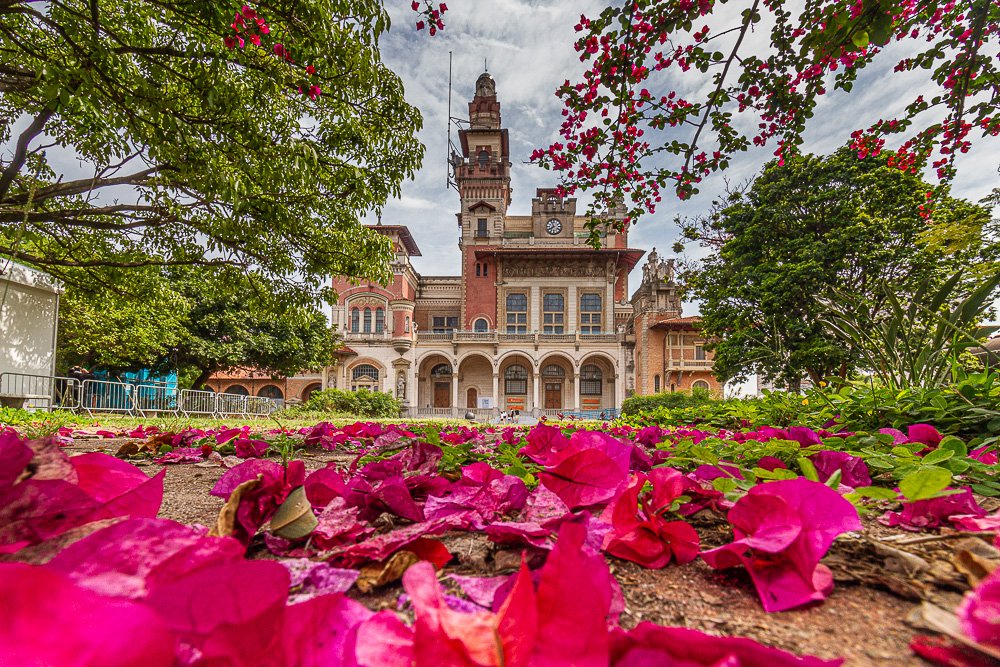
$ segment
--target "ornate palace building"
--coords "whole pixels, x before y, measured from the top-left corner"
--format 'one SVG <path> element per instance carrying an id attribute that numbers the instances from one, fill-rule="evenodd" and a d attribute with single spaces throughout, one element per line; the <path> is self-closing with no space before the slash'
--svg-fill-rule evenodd
<path id="1" fill-rule="evenodd" d="M 484 73 L 477 81 L 475 98 L 469 103 L 469 125 L 459 132 L 461 154 L 452 158 L 460 206 L 458 217 L 461 276 L 418 275 L 409 259 L 421 253 L 410 231 L 405 225 L 379 224 L 371 228 L 393 240 L 396 251 L 391 285 L 332 280 L 340 298 L 332 317 L 345 342 L 337 364 L 317 376 L 272 381 L 264 394 L 293 399 L 324 386 L 394 392 L 413 415 L 459 415 L 469 411 L 518 410 L 536 415 L 581 411 L 613 412 L 627 395 L 703 387 L 716 391 L 722 390 L 711 372 L 712 363 L 697 330 L 698 317 L 683 317 L 672 261 L 649 254 L 641 285 L 629 299 L 628 275 L 645 253 L 628 245 L 628 231 L 607 233 L 599 250 L 587 245 L 586 217 L 577 215 L 576 199 L 559 197 L 555 189 L 539 189 L 531 203 L 531 215 L 511 215 L 510 151 L 492 76 Z M 246 386 L 246 373 L 216 375 L 210 383 L 214 390 L 261 393 Z"/>

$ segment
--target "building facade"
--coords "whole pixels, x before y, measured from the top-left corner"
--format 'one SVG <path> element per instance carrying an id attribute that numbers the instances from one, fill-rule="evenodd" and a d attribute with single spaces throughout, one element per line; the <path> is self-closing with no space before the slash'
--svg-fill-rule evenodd
<path id="1" fill-rule="evenodd" d="M 408 227 L 381 223 L 371 228 L 391 239 L 396 251 L 391 284 L 355 283 L 336 277 L 332 283 L 340 298 L 331 315 L 346 344 L 337 364 L 301 388 L 321 386 L 394 392 L 412 415 L 457 415 L 472 411 L 519 410 L 533 415 L 614 410 L 627 395 L 705 386 L 719 392 L 703 342 L 697 332 L 697 318 L 683 317 L 672 262 L 650 253 L 639 289 L 629 299 L 628 276 L 646 252 L 628 246 L 628 233 L 611 222 L 598 250 L 587 244 L 587 218 L 577 214 L 577 200 L 560 196 L 555 189 L 539 189 L 531 202 L 531 215 L 511 215 L 511 160 L 507 128 L 503 127 L 494 81 L 488 73 L 477 80 L 475 97 L 469 104 L 469 123 L 459 133 L 461 152 L 451 159 L 461 208 L 457 214 L 461 276 L 418 275 L 410 260 L 421 253 Z M 236 377 L 214 378 L 210 385 L 217 391 L 239 385 Z"/>

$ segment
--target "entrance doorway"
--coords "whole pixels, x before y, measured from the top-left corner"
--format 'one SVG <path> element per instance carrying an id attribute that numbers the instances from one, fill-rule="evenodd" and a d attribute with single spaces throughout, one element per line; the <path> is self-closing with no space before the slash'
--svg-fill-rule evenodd
<path id="1" fill-rule="evenodd" d="M 562 383 L 558 382 L 546 382 L 544 386 L 545 387 L 544 398 L 544 409 L 562 409 Z"/>
<path id="2" fill-rule="evenodd" d="M 467 391 L 467 409 L 476 409 L 477 405 L 478 393 L 476 388 L 469 388 Z"/>
<path id="3" fill-rule="evenodd" d="M 434 398 L 433 407 L 438 408 L 446 408 L 451 407 L 450 402 L 451 386 L 451 382 L 434 382 Z"/>

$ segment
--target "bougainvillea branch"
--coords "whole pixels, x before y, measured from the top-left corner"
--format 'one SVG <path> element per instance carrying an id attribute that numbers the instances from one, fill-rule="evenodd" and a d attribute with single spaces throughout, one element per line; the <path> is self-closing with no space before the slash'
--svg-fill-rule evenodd
<path id="1" fill-rule="evenodd" d="M 930 0 L 811 0 L 798 10 L 785 0 L 730 2 L 723 0 L 630 0 L 619 7 L 608 7 L 597 18 L 580 17 L 576 48 L 588 68 L 578 82 L 567 81 L 556 91 L 564 104 L 561 140 L 533 153 L 533 161 L 562 173 L 562 189 L 568 194 L 584 191 L 594 195 L 592 228 L 625 197 L 625 226 L 654 211 L 664 188 L 671 187 L 681 200 L 693 196 L 704 177 L 726 169 L 735 154 L 773 143 L 779 164 L 801 147 L 803 134 L 820 98 L 832 89 L 850 93 L 861 70 L 870 64 L 885 65 L 901 51 L 907 55 L 895 63 L 894 72 L 927 72 L 924 85 L 914 85 L 899 117 L 882 119 L 853 133 L 849 141 L 860 157 L 887 152 L 892 166 L 915 173 L 930 165 L 943 183 L 955 178 L 955 157 L 970 150 L 975 132 L 984 137 L 1000 134 L 1000 115 L 996 114 L 1000 85 L 995 43 L 1000 26 L 1000 0 L 937 3 Z M 752 38 L 758 32 L 767 36 L 767 48 Z M 888 49 L 892 42 L 907 42 L 909 47 Z"/>

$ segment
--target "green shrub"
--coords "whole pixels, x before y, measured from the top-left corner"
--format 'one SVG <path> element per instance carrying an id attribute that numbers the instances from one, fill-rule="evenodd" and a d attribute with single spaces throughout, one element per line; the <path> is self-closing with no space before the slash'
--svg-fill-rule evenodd
<path id="1" fill-rule="evenodd" d="M 901 428 L 916 423 L 932 423 L 940 432 L 968 439 L 977 438 L 989 439 L 1000 437 L 1000 372 L 966 373 L 959 371 L 953 384 L 942 387 L 893 390 L 869 380 L 849 382 L 839 387 L 819 387 L 808 390 L 804 395 L 777 391 L 767 392 L 761 397 L 712 401 L 691 405 L 660 406 L 644 409 L 623 410 L 622 422 L 637 426 L 656 424 L 664 426 L 695 426 L 736 429 L 766 426 L 784 427 L 796 425 L 851 431 L 874 431 L 881 428 Z M 656 397 L 637 397 L 645 400 Z"/>
<path id="2" fill-rule="evenodd" d="M 671 409 L 710 404 L 716 402 L 712 397 L 708 389 L 697 387 L 688 392 L 684 391 L 666 392 L 650 395 L 635 395 L 624 400 L 622 406 L 622 415 L 632 415 L 655 410 L 662 408 Z"/>
<path id="3" fill-rule="evenodd" d="M 360 390 L 355 392 L 336 389 L 328 389 L 314 392 L 306 402 L 285 411 L 290 416 L 303 413 L 326 413 L 373 418 L 394 418 L 399 417 L 401 408 L 399 401 L 390 394 L 365 390 Z"/>

